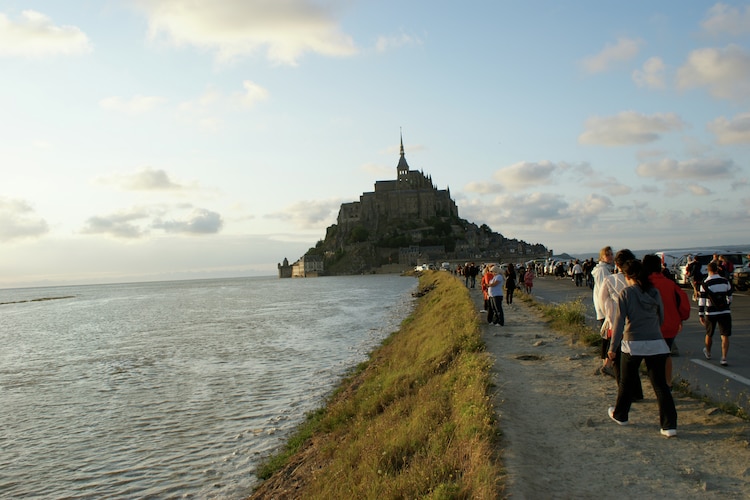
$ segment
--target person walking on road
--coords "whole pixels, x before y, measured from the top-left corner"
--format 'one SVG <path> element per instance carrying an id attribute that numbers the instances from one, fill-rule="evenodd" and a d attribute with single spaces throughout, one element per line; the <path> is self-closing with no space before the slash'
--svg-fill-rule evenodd
<path id="1" fill-rule="evenodd" d="M 503 301 L 503 293 L 504 277 L 500 272 L 496 272 L 497 269 L 495 265 L 491 265 L 490 270 L 494 275 L 488 284 L 488 294 L 490 298 L 490 305 L 492 308 L 492 319 L 488 313 L 488 322 L 500 326 L 504 326 L 504 316 L 502 303 Z"/>
<path id="2" fill-rule="evenodd" d="M 704 355 L 707 360 L 711 360 L 711 352 L 713 336 L 718 325 L 721 336 L 721 345 L 722 357 L 720 362 L 722 366 L 728 366 L 727 357 L 732 326 L 730 306 L 732 301 L 732 285 L 728 280 L 719 275 L 719 267 L 717 261 L 712 261 L 707 266 L 708 276 L 699 287 L 699 297 L 698 301 L 699 311 L 699 321 L 706 329 Z"/>
<path id="3" fill-rule="evenodd" d="M 604 305 L 601 301 L 600 296 L 600 288 L 607 277 L 612 274 L 613 252 L 611 246 L 606 246 L 601 249 L 599 253 L 599 263 L 592 269 L 592 276 L 594 281 L 593 294 L 593 302 L 596 314 L 597 325 L 601 332 L 605 317 Z M 606 367 L 608 363 L 607 358 L 607 350 L 609 346 L 606 336 L 602 338 L 601 351 L 602 368 Z"/>
<path id="4" fill-rule="evenodd" d="M 489 265 L 484 268 L 481 280 L 480 281 L 480 287 L 483 293 L 484 303 L 484 308 L 479 312 L 486 312 L 488 315 L 488 320 L 492 310 L 491 308 L 490 299 L 488 293 L 488 283 L 495 277 L 491 270 L 494 266 Z"/>
<path id="5" fill-rule="evenodd" d="M 615 322 L 618 309 L 618 295 L 629 285 L 622 270 L 625 263 L 636 258 L 633 252 L 628 249 L 620 249 L 615 256 L 614 263 L 617 272 L 606 277 L 599 288 L 600 292 L 599 299 L 605 313 L 605 319 L 600 332 L 604 343 L 606 343 L 605 356 L 611 341 L 613 326 Z M 616 355 L 612 361 L 607 357 L 600 372 L 614 377 L 618 385 L 621 379 L 620 368 L 621 353 L 620 349 L 615 349 Z M 633 390 L 632 397 L 634 401 L 639 401 L 644 399 L 640 378 L 634 380 L 632 386 Z"/>
<path id="6" fill-rule="evenodd" d="M 517 286 L 516 281 L 516 273 L 514 264 L 509 264 L 506 269 L 505 274 L 505 284 L 504 282 L 506 305 L 512 305 L 514 292 Z"/>
<path id="7" fill-rule="evenodd" d="M 619 347 L 621 351 L 621 374 L 615 406 L 607 408 L 609 417 L 620 425 L 628 424 L 629 411 L 632 403 L 633 385 L 639 377 L 639 365 L 645 360 L 649 378 L 653 387 L 658 403 L 661 433 L 664 437 L 674 437 L 677 433 L 677 414 L 673 398 L 666 381 L 665 369 L 669 348 L 661 333 L 661 327 L 664 317 L 664 311 L 659 291 L 651 283 L 641 262 L 637 260 L 631 260 L 622 265 L 628 286 L 618 295 L 618 307 L 608 357 L 613 360 Z"/>
<path id="8" fill-rule="evenodd" d="M 525 292 L 530 295 L 532 293 L 534 276 L 535 277 L 533 268 L 529 267 L 526 271 L 524 277 Z"/>
<path id="9" fill-rule="evenodd" d="M 671 351 L 676 336 L 681 331 L 683 322 L 690 318 L 690 300 L 685 292 L 673 281 L 663 274 L 661 259 L 655 254 L 644 255 L 643 264 L 651 284 L 660 292 L 664 311 L 664 320 L 661 326 L 662 335 L 670 349 L 670 354 L 666 360 L 665 372 L 667 384 L 672 387 L 672 366 Z"/>

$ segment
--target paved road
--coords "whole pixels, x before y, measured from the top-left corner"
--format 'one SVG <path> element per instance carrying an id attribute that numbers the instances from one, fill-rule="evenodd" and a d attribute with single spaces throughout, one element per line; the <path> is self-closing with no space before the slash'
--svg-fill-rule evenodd
<path id="1" fill-rule="evenodd" d="M 706 361 L 701 351 L 704 345 L 704 329 L 698 321 L 697 303 L 693 302 L 691 316 L 685 323 L 676 340 L 679 356 L 673 358 L 675 377 L 686 380 L 696 392 L 707 396 L 715 401 L 739 404 L 746 412 L 750 413 L 750 292 L 735 292 L 732 305 L 733 333 L 730 339 L 730 345 L 728 358 L 729 366 L 724 368 L 719 365 L 720 355 L 720 336 L 716 334 L 714 340 L 711 361 Z M 594 327 L 595 321 L 591 290 L 586 287 L 576 287 L 570 279 L 558 279 L 546 276 L 535 278 L 533 294 L 538 301 L 559 303 L 581 299 L 586 306 L 588 319 Z"/>

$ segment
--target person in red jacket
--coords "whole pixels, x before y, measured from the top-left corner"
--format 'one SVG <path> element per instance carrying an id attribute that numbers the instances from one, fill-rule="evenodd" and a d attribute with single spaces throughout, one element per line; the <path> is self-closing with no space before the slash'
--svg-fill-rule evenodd
<path id="1" fill-rule="evenodd" d="M 683 322 L 689 318 L 690 312 L 690 303 L 687 294 L 673 281 L 667 278 L 661 271 L 662 266 L 661 259 L 656 255 L 651 254 L 643 256 L 643 268 L 648 272 L 649 280 L 660 293 L 664 312 L 664 320 L 661 326 L 661 332 L 671 351 L 676 335 L 681 331 Z M 666 362 L 666 380 L 671 389 L 672 382 L 672 361 L 670 355 Z"/>

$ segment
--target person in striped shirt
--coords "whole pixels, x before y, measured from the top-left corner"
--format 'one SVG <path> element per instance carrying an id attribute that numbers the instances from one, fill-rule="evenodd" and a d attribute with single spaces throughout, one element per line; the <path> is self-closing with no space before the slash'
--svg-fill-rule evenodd
<path id="1" fill-rule="evenodd" d="M 727 357 L 732 324 L 730 307 L 732 300 L 732 286 L 730 282 L 719 274 L 719 266 L 717 261 L 713 260 L 707 266 L 708 276 L 699 287 L 699 297 L 698 301 L 699 311 L 699 321 L 706 328 L 705 345 L 703 352 L 706 359 L 710 361 L 713 336 L 718 325 L 721 338 L 721 345 L 722 357 L 720 362 L 722 366 L 728 366 Z"/>

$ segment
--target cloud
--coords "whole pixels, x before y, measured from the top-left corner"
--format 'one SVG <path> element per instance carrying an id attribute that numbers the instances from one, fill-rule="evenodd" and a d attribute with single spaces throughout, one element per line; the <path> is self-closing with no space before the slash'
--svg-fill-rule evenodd
<path id="1" fill-rule="evenodd" d="M 165 221 L 160 220 L 153 223 L 152 228 L 161 229 L 168 233 L 193 234 L 214 234 L 219 232 L 223 226 L 223 221 L 220 214 L 206 209 L 195 209 L 187 218 L 180 220 L 173 219 Z"/>
<path id="2" fill-rule="evenodd" d="M 61 55 L 74 55 L 91 52 L 92 47 L 88 38 L 79 28 L 72 26 L 56 26 L 48 16 L 32 10 L 25 10 L 18 21 L 12 21 L 4 14 L 0 13 L 0 56 L 19 57 L 39 57 Z"/>
<path id="3" fill-rule="evenodd" d="M 736 116 L 730 120 L 724 117 L 717 118 L 712 122 L 708 124 L 708 129 L 715 134 L 719 144 L 750 144 L 750 113 L 743 113 Z"/>
<path id="4" fill-rule="evenodd" d="M 287 207 L 283 211 L 267 214 L 265 218 L 276 219 L 291 223 L 301 229 L 317 229 L 323 226 L 329 225 L 335 222 L 340 206 L 344 202 L 340 199 L 331 199 L 329 200 L 323 200 L 301 201 Z"/>
<path id="5" fill-rule="evenodd" d="M 128 100 L 118 96 L 108 97 L 100 100 L 99 104 L 101 108 L 108 111 L 113 111 L 133 115 L 143 114 L 152 110 L 165 101 L 165 99 L 157 96 L 147 96 L 137 95 Z"/>
<path id="6" fill-rule="evenodd" d="M 162 35 L 175 46 L 180 47 L 188 45 L 214 51 L 219 62 L 227 62 L 243 56 L 248 56 L 264 49 L 269 60 L 277 64 L 296 65 L 298 59 L 308 52 L 329 56 L 349 56 L 358 52 L 351 37 L 341 32 L 335 17 L 334 9 L 327 4 L 310 0 L 256 0 L 251 2 L 244 0 L 136 0 L 136 4 L 146 13 L 149 25 L 149 37 L 155 40 Z"/>
<path id="7" fill-rule="evenodd" d="M 166 171 L 162 169 L 154 169 L 150 167 L 145 167 L 132 174 L 115 175 L 108 177 L 102 177 L 97 179 L 97 183 L 114 185 L 121 189 L 127 191 L 176 191 L 186 189 L 181 185 L 172 181 Z"/>
<path id="8" fill-rule="evenodd" d="M 47 222 L 36 214 L 33 208 L 26 201 L 17 199 L 12 199 L 0 197 L 0 241 L 5 242 L 27 238 L 36 238 L 48 233 L 49 229 Z"/>
<path id="9" fill-rule="evenodd" d="M 208 130 L 215 131 L 219 129 L 223 122 L 217 115 L 234 112 L 241 108 L 248 109 L 254 107 L 257 103 L 267 100 L 270 94 L 267 89 L 252 81 L 246 79 L 242 84 L 243 90 L 227 95 L 214 88 L 208 88 L 196 99 L 181 102 L 177 108 L 180 117 L 190 123 L 195 123 Z"/>
<path id="10" fill-rule="evenodd" d="M 190 234 L 197 235 L 218 233 L 223 226 L 223 220 L 220 214 L 203 208 L 194 208 L 189 205 L 183 205 L 167 207 L 159 205 L 135 207 L 107 215 L 89 217 L 80 233 L 85 234 L 101 234 L 123 239 L 138 239 L 150 234 L 152 230 L 160 230 L 170 234 Z"/>
<path id="11" fill-rule="evenodd" d="M 658 140 L 662 133 L 683 129 L 686 124 L 674 113 L 659 113 L 649 116 L 633 111 L 627 111 L 611 117 L 592 117 L 587 120 L 585 126 L 586 130 L 579 136 L 579 143 L 584 144 L 611 146 L 620 146 L 649 143 Z"/>
<path id="12" fill-rule="evenodd" d="M 701 159 L 703 158 L 684 161 L 679 161 L 671 159 L 664 159 L 659 161 L 642 163 L 636 168 L 636 173 L 642 177 L 652 177 L 658 179 L 675 181 L 676 180 L 695 179 L 708 180 L 720 178 L 728 178 L 735 173 L 738 169 L 732 160 L 710 159 Z"/>
<path id="13" fill-rule="evenodd" d="M 257 103 L 268 99 L 269 93 L 266 89 L 255 83 L 249 80 L 245 80 L 243 83 L 244 92 L 239 97 L 239 101 L 243 107 L 252 107 Z"/>
<path id="14" fill-rule="evenodd" d="M 665 87 L 665 65 L 661 58 L 655 57 L 651 57 L 646 61 L 641 69 L 633 71 L 632 78 L 637 86 L 642 87 L 660 89 Z"/>
<path id="15" fill-rule="evenodd" d="M 706 19 L 700 24 L 705 33 L 715 36 L 733 36 L 735 37 L 750 34 L 750 6 L 745 6 L 744 11 L 739 8 L 730 6 L 722 3 L 717 3 L 707 11 Z"/>
<path id="16" fill-rule="evenodd" d="M 686 89 L 701 87 L 706 87 L 712 96 L 721 99 L 740 101 L 750 98 L 750 54 L 742 47 L 735 45 L 730 45 L 723 49 L 705 48 L 691 52 L 686 63 L 677 71 L 677 83 L 679 88 Z"/>
<path id="17" fill-rule="evenodd" d="M 422 45 L 422 40 L 417 37 L 401 33 L 403 34 L 398 35 L 386 36 L 382 35 L 377 38 L 375 46 L 376 51 L 380 53 L 399 48 L 403 46 L 412 45 Z"/>
<path id="18" fill-rule="evenodd" d="M 586 186 L 593 188 L 597 190 L 606 192 L 612 196 L 620 196 L 629 194 L 634 190 L 629 186 L 623 184 L 614 177 L 601 177 L 597 175 L 592 175 L 585 183 Z"/>
<path id="19" fill-rule="evenodd" d="M 148 218 L 148 213 L 140 209 L 133 209 L 129 211 L 120 212 L 104 216 L 94 216 L 89 218 L 81 231 L 82 234 L 103 234 L 112 236 L 116 238 L 129 239 L 137 239 L 148 233 L 143 227 L 133 223 Z"/>
<path id="20" fill-rule="evenodd" d="M 505 190 L 502 184 L 498 183 L 490 182 L 470 182 L 464 186 L 463 191 L 468 192 L 480 194 L 492 194 L 501 193 Z"/>
<path id="21" fill-rule="evenodd" d="M 492 178 L 504 185 L 515 187 L 524 187 L 551 183 L 551 177 L 563 167 L 546 159 L 538 162 L 534 162 L 522 161 L 496 171 Z"/>
<path id="22" fill-rule="evenodd" d="M 692 194 L 696 196 L 707 196 L 713 193 L 711 190 L 704 186 L 695 184 L 690 184 L 686 187 L 690 192 Z"/>
<path id="23" fill-rule="evenodd" d="M 584 69 L 590 73 L 599 73 L 607 70 L 616 63 L 629 60 L 635 57 L 643 44 L 642 40 L 631 39 L 622 37 L 618 39 L 615 44 L 608 44 L 596 55 L 585 58 L 582 62 Z"/>

